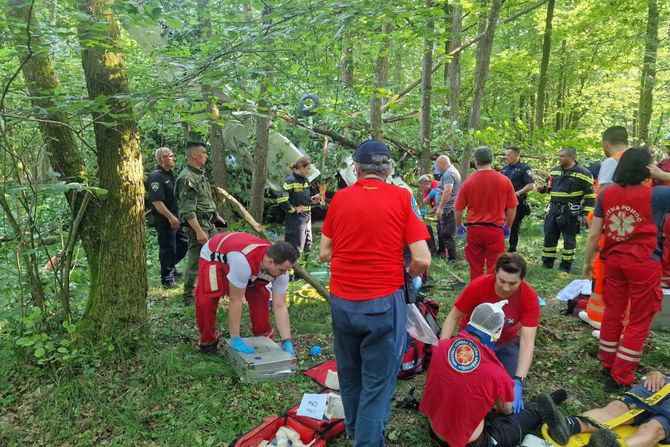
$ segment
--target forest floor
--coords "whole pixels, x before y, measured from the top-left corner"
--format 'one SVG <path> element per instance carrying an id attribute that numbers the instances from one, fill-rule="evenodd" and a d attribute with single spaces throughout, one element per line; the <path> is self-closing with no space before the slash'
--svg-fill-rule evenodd
<path id="1" fill-rule="evenodd" d="M 0 446 L 225 446 L 239 435 L 255 427 L 269 416 L 282 414 L 300 402 L 303 393 L 318 392 L 318 387 L 310 378 L 297 374 L 286 381 L 249 384 L 239 382 L 232 369 L 221 356 L 206 357 L 198 353 L 193 309 L 181 307 L 181 290 L 167 291 L 159 286 L 156 262 L 150 261 L 149 311 L 152 335 L 136 352 L 108 361 L 93 361 L 75 372 L 38 367 L 21 355 L 0 326 Z M 578 238 L 578 258 L 572 275 L 541 269 L 542 221 L 534 217 L 525 221 L 520 250 L 530 264 L 527 280 L 548 303 L 543 307 L 534 360 L 525 389 L 526 398 L 558 388 L 567 389 L 569 397 L 562 409 L 569 414 L 604 404 L 608 396 L 601 390 L 596 340 L 590 335 L 592 329 L 579 320 L 559 313 L 565 306 L 553 297 L 563 286 L 580 275 L 585 233 Z M 327 359 L 334 358 L 328 304 L 301 281 L 290 283 L 290 314 L 300 370 L 304 370 Z M 452 276 L 468 279 L 468 267 L 463 260 L 452 266 L 441 260 L 433 260 L 431 286 L 425 293 L 441 303 L 440 323 L 464 285 Z M 429 446 L 425 419 L 420 413 L 394 408 L 386 433 L 389 446 Z M 670 365 L 670 333 L 657 331 L 650 335 L 638 376 L 654 368 Z M 406 381 L 399 381 L 395 397 L 403 398 L 411 387 L 416 387 L 416 396 L 421 397 L 426 373 Z M 149 258 L 157 258 L 154 235 L 150 233 Z M 313 345 L 321 345 L 322 355 L 310 358 L 309 351 Z M 324 270 L 324 266 L 312 261 L 309 271 Z M 334 446 L 348 446 L 342 437 L 330 443 Z M 219 312 L 219 327 L 224 328 L 225 312 Z M 249 332 L 248 319 L 245 315 L 242 330 Z"/>

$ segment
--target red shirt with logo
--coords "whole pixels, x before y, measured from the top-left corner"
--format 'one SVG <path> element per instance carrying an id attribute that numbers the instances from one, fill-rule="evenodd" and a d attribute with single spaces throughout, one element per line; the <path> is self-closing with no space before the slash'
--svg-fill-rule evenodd
<path id="1" fill-rule="evenodd" d="M 457 337 L 440 341 L 437 347 L 433 347 L 431 365 L 428 371 L 425 389 L 419 410 L 429 419 L 433 431 L 452 447 L 464 447 L 477 427 L 499 398 L 503 402 L 512 402 L 514 398 L 513 381 L 508 374 L 491 349 L 481 343 L 466 331 L 462 331 Z"/>
<path id="2" fill-rule="evenodd" d="M 517 336 L 520 326 L 531 327 L 537 327 L 540 319 L 540 307 L 537 292 L 526 282 L 522 281 L 519 287 L 508 300 L 509 301 L 503 308 L 505 315 L 505 325 L 498 343 L 504 343 L 511 340 Z M 487 274 L 477 278 L 467 285 L 455 301 L 454 306 L 466 315 L 460 321 L 461 330 L 465 328 L 475 307 L 483 303 L 494 303 L 502 300 L 495 293 L 495 274 Z"/>
<path id="3" fill-rule="evenodd" d="M 509 178 L 493 170 L 481 170 L 474 173 L 463 182 L 457 196 L 454 207 L 458 212 L 467 209 L 467 224 L 486 223 L 502 226 L 505 222 L 505 209 L 517 208 L 518 200 L 514 188 Z"/>
<path id="4" fill-rule="evenodd" d="M 429 233 L 419 211 L 413 195 L 407 190 L 376 179 L 359 179 L 356 183 L 337 192 L 332 200 L 322 228 L 322 234 L 332 240 L 332 251 L 330 291 L 338 297 L 351 300 L 364 300 L 386 296 L 400 289 L 404 283 L 404 247 L 418 241 L 429 239 Z"/>
<path id="5" fill-rule="evenodd" d="M 653 219 L 652 210 L 652 189 L 643 185 L 635 185 L 623 187 L 614 183 L 601 194 L 597 208 L 593 215 L 604 219 L 603 233 L 605 238 L 603 248 L 600 253 L 601 258 L 605 259 L 609 254 L 616 253 L 630 254 L 639 259 L 647 259 L 652 255 L 657 244 L 658 229 Z"/>

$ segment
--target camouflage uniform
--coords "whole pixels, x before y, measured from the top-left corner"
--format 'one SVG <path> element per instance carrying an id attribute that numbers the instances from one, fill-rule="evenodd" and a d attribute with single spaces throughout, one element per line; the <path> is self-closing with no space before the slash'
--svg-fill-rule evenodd
<path id="1" fill-rule="evenodd" d="M 192 304 L 194 300 L 194 290 L 197 278 L 200 252 L 202 245 L 198 241 L 194 230 L 186 222 L 196 216 L 199 223 L 210 239 L 216 233 L 215 222 L 217 217 L 216 206 L 212 194 L 210 185 L 203 170 L 187 165 L 178 176 L 176 182 L 176 192 L 179 208 L 179 220 L 184 223 L 184 230 L 189 238 L 186 266 L 184 273 L 184 304 Z"/>

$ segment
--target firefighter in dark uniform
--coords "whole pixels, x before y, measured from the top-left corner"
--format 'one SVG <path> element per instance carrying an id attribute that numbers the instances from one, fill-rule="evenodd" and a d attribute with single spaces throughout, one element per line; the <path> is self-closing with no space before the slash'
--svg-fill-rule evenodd
<path id="1" fill-rule="evenodd" d="M 300 264 L 304 265 L 312 244 L 311 221 L 311 209 L 313 204 L 319 201 L 320 196 L 311 194 L 309 181 L 307 177 L 311 171 L 312 163 L 310 157 L 302 156 L 295 161 L 290 167 L 294 172 L 285 178 L 282 194 L 277 201 L 286 213 L 285 230 L 285 241 L 290 243 L 301 253 Z"/>
<path id="2" fill-rule="evenodd" d="M 226 227 L 226 222 L 217 213 L 209 182 L 205 174 L 204 167 L 208 157 L 205 144 L 200 142 L 188 142 L 186 146 L 187 166 L 182 170 L 177 178 L 176 192 L 179 209 L 179 220 L 185 223 L 184 228 L 189 240 L 187 252 L 187 262 L 184 274 L 184 282 L 183 301 L 184 305 L 192 305 L 194 301 L 194 291 L 198 274 L 200 252 L 203 244 L 209 240 L 217 231 L 216 227 Z"/>
<path id="3" fill-rule="evenodd" d="M 563 249 L 561 263 L 559 268 L 563 272 L 569 273 L 573 262 L 576 245 L 576 235 L 579 231 L 580 223 L 580 217 L 584 216 L 594 209 L 595 197 L 593 186 L 593 178 L 589 170 L 576 162 L 576 150 L 572 148 L 564 148 L 559 153 L 559 165 L 553 168 L 546 188 L 537 189 L 541 192 L 550 192 L 551 198 L 549 209 L 544 221 L 544 243 L 542 255 L 543 267 L 551 269 L 557 256 L 557 248 L 559 237 L 563 234 Z"/>
<path id="4" fill-rule="evenodd" d="M 153 219 L 156 227 L 159 250 L 160 274 L 163 287 L 173 289 L 178 287 L 175 281 L 176 276 L 181 274 L 177 272 L 176 265 L 186 254 L 188 243 L 188 238 L 182 230 L 178 217 L 178 208 L 175 193 L 175 176 L 172 170 L 175 164 L 175 158 L 172 150 L 166 147 L 160 147 L 154 153 L 158 168 L 149 174 L 147 182 L 149 199 L 152 204 Z"/>
<path id="5" fill-rule="evenodd" d="M 519 238 L 520 227 L 524 218 L 530 214 L 530 207 L 526 200 L 526 195 L 534 188 L 534 180 L 532 170 L 528 165 L 519 161 L 520 155 L 520 149 L 516 146 L 511 146 L 507 148 L 505 153 L 508 164 L 501 171 L 502 174 L 509 178 L 513 186 L 519 202 L 516 210 L 515 219 L 512 225 L 509 240 L 509 252 L 516 252 Z"/>

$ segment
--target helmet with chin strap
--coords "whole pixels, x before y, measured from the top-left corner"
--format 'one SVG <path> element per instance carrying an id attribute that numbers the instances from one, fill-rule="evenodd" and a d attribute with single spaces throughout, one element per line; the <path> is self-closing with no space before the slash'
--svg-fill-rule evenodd
<path id="1" fill-rule="evenodd" d="M 504 325 L 505 319 L 503 308 L 508 302 L 508 300 L 504 300 L 493 303 L 483 303 L 477 306 L 473 311 L 466 327 L 466 331 L 474 335 L 478 336 L 481 342 L 491 348 L 495 345 L 496 341 L 500 338 Z"/>

